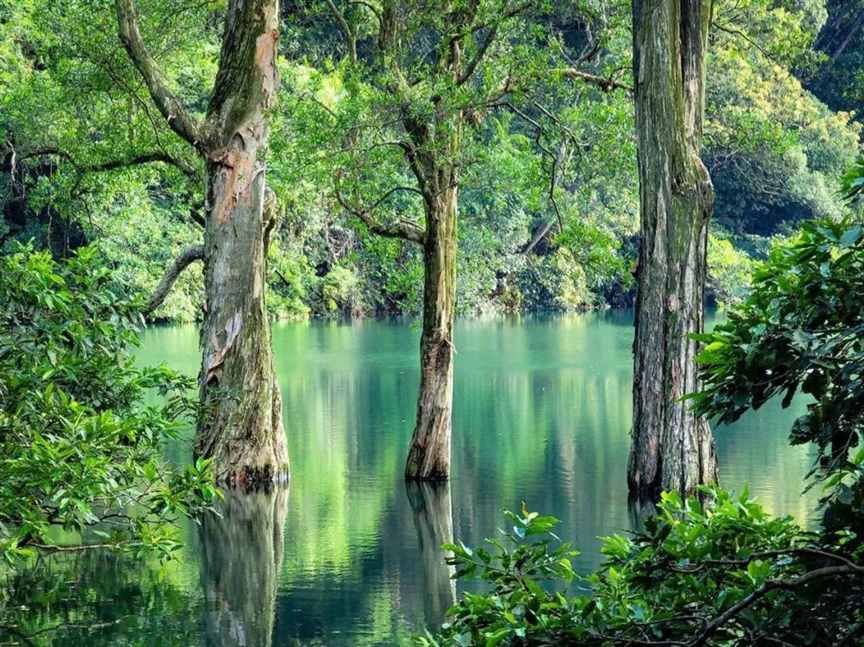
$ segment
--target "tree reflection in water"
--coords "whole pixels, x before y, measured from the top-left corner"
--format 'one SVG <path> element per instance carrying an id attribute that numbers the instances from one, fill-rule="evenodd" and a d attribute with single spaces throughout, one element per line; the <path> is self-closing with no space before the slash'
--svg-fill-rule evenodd
<path id="1" fill-rule="evenodd" d="M 201 579 L 206 601 L 204 621 L 207 645 L 243 647 L 269 647 L 272 643 L 277 588 L 284 547 L 283 534 L 288 505 L 288 486 L 252 492 L 224 491 L 224 500 L 213 513 L 208 513 L 202 518 L 199 533 L 201 545 Z"/>
<path id="2" fill-rule="evenodd" d="M 424 606 L 426 626 L 439 628 L 445 617 L 446 611 L 455 603 L 456 597 L 455 582 L 452 578 L 456 568 L 445 563 L 446 554 L 441 545 L 447 543 L 453 543 L 453 517 L 449 482 L 406 482 L 406 491 L 411 508 L 419 547 L 420 559 L 420 572 L 423 578 L 422 589 L 426 598 Z"/>

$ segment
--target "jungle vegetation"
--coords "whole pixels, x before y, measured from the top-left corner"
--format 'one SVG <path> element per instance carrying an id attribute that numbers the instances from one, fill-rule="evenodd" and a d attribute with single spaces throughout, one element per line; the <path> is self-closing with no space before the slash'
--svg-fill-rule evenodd
<path id="1" fill-rule="evenodd" d="M 640 532 L 605 539 L 606 563 L 590 576 L 574 573 L 571 548 L 552 535 L 557 520 L 524 510 L 507 516 L 513 527 L 486 549 L 448 543 L 457 577 L 480 576 L 488 592 L 463 595 L 441 630 L 417 639 L 425 645 L 551 645 L 854 644 L 862 639 L 862 372 L 860 282 L 864 237 L 859 211 L 864 165 L 860 157 L 864 3 L 829 0 L 546 1 L 490 0 L 417 1 L 265 0 L 0 0 L 0 552 L 12 566 L 45 553 L 105 549 L 168 559 L 177 545 L 171 525 L 186 516 L 207 527 L 208 556 L 217 561 L 239 541 L 230 516 L 252 519 L 268 596 L 254 633 L 269 641 L 286 500 L 239 492 L 261 485 L 270 494 L 288 478 L 291 419 L 284 419 L 269 330 L 274 318 L 411 315 L 420 317 L 420 389 L 404 473 L 407 480 L 438 481 L 449 478 L 456 315 L 634 306 L 635 320 L 632 450 L 628 478 L 631 495 L 650 512 Z M 812 443 L 818 454 L 809 485 L 825 488 L 822 525 L 816 532 L 768 515 L 750 497 L 719 490 L 710 420 L 731 421 L 778 395 L 787 407 L 799 391 L 814 399 L 790 431 L 791 443 Z M 131 352 L 147 322 L 199 322 L 201 363 L 198 379 L 135 365 Z M 163 444 L 185 423 L 196 427 L 193 455 L 179 468 L 162 457 Z M 706 334 L 703 313 L 710 302 L 726 307 L 726 320 Z M 229 569 L 225 579 L 243 581 L 247 573 Z M 420 485 L 411 507 L 425 509 Z"/>

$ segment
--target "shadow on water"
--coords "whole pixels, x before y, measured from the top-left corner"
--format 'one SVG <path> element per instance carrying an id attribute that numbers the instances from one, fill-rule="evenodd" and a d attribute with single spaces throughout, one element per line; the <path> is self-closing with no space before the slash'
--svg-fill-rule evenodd
<path id="1" fill-rule="evenodd" d="M 272 643 L 279 573 L 281 569 L 284 546 L 283 532 L 288 508 L 289 490 L 286 486 L 266 491 L 249 492 L 224 491 L 224 499 L 214 512 L 208 513 L 202 518 L 199 531 L 201 550 L 200 573 L 206 604 L 204 615 L 205 644 L 214 646 L 269 647 Z"/>
<path id="2" fill-rule="evenodd" d="M 430 627 L 439 627 L 444 620 L 448 609 L 455 604 L 456 598 L 455 582 L 452 578 L 455 572 L 455 568 L 446 564 L 446 554 L 441 545 L 453 542 L 453 520 L 450 483 L 446 482 L 406 482 L 406 491 L 411 509 L 416 532 L 420 556 L 420 572 L 424 583 L 425 599 L 424 608 L 426 625 Z"/>

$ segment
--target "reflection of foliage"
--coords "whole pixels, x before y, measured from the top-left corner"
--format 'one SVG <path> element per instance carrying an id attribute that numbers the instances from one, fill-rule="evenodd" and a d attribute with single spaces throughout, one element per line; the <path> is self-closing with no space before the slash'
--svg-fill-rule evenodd
<path id="1" fill-rule="evenodd" d="M 169 551 L 177 545 L 165 523 L 180 514 L 189 514 L 216 495 L 208 467 L 203 460 L 182 470 L 169 469 L 160 459 L 160 447 L 192 410 L 186 396 L 191 382 L 165 367 L 137 369 L 128 349 L 138 343 L 139 302 L 113 279 L 95 250 L 83 248 L 65 264 L 55 263 L 48 253 L 24 249 L 0 259 L 0 300 L 5 305 L 0 315 L 0 457 L 0 550 L 7 559 L 29 555 L 34 547 L 50 544 L 52 528 L 87 534 L 84 544 L 125 545 Z M 156 389 L 166 398 L 160 407 L 141 404 L 147 389 Z"/>
<path id="2" fill-rule="evenodd" d="M 420 637 L 419 643 L 428 647 L 448 645 L 669 645 L 840 644 L 860 640 L 864 589 L 864 551 L 858 542 L 829 544 L 801 530 L 788 518 L 771 518 L 744 493 L 738 498 L 719 490 L 705 490 L 711 503 L 702 504 L 696 497 L 683 502 L 677 494 L 665 494 L 656 517 L 646 520 L 645 529 L 631 537 L 616 535 L 604 539 L 605 562 L 598 571 L 584 578 L 575 576 L 571 563 L 574 552 L 550 533 L 559 521 L 523 510 L 521 515 L 508 514 L 513 528 L 503 532 L 503 539 L 487 540 L 489 547 L 450 546 L 459 577 L 479 577 L 489 586 L 489 593 L 464 595 L 439 635 Z M 576 577 L 592 593 L 568 597 L 559 590 Z"/>
<path id="3" fill-rule="evenodd" d="M 0 574 L 0 639 L 23 645 L 139 645 L 143 647 L 154 644 L 186 646 L 198 643 L 199 625 L 191 620 L 201 607 L 201 599 L 189 592 L 192 575 L 182 571 L 179 562 L 171 561 L 159 565 L 143 562 L 136 557 L 102 552 L 86 552 L 73 556 L 57 556 L 42 560 L 30 568 Z"/>

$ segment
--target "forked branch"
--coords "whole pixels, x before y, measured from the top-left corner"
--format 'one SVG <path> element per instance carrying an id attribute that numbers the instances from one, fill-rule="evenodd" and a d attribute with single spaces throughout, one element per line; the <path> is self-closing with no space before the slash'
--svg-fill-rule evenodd
<path id="1" fill-rule="evenodd" d="M 368 208 L 355 206 L 349 203 L 342 194 L 338 174 L 335 180 L 335 195 L 339 205 L 348 212 L 363 221 L 372 232 L 385 237 L 396 238 L 420 244 L 425 243 L 425 230 L 414 223 L 406 221 L 385 224 L 377 221 L 371 214 L 376 209 L 392 195 L 401 191 L 413 192 L 423 196 L 422 192 L 411 187 L 398 186 L 389 190 L 377 200 Z"/>

